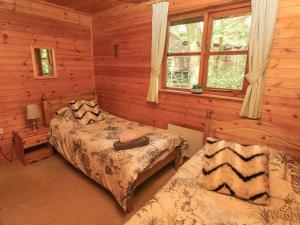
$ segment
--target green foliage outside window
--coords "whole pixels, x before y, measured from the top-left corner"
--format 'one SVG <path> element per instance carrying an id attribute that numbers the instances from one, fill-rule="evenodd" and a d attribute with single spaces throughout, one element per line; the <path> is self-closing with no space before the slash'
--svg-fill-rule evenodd
<path id="1" fill-rule="evenodd" d="M 211 47 L 210 48 L 211 52 L 237 51 L 248 50 L 248 45 L 250 33 L 251 15 L 241 15 L 239 16 L 234 16 L 222 18 L 218 18 L 214 19 L 213 24 L 211 43 Z"/>
<path id="2" fill-rule="evenodd" d="M 41 48 L 40 51 L 41 62 L 42 72 L 45 75 L 49 75 L 50 71 L 48 56 L 48 50 L 43 48 Z"/>
<path id="3" fill-rule="evenodd" d="M 202 18 L 196 18 L 192 20 L 182 20 L 178 22 L 177 21 L 171 22 L 170 26 L 169 35 L 169 46 L 168 51 L 169 53 L 190 52 L 200 52 L 201 48 L 202 40 L 203 29 L 204 23 Z"/>
<path id="4" fill-rule="evenodd" d="M 251 18 L 249 15 L 243 15 L 241 16 L 235 16 L 217 19 L 214 20 L 212 34 L 210 52 L 215 52 L 247 51 L 249 39 Z M 232 89 L 241 90 L 243 86 L 244 77 L 247 57 L 246 55 L 215 55 L 209 57 L 208 73 L 207 80 L 207 87 L 214 88 Z"/>
<path id="5" fill-rule="evenodd" d="M 168 57 L 168 68 L 167 85 L 168 87 L 179 88 L 184 88 L 186 89 L 191 88 L 192 84 L 194 84 L 198 82 L 199 74 L 200 60 L 200 56 L 175 56 L 173 57 Z"/>
<path id="6" fill-rule="evenodd" d="M 203 29 L 204 24 L 202 20 L 204 18 L 195 18 L 191 19 L 172 22 L 170 25 L 169 40 L 169 44 L 168 53 L 183 53 L 200 52 L 201 50 L 202 39 Z M 168 65 L 167 72 L 167 87 L 180 88 L 191 88 L 192 84 L 196 83 L 198 82 L 200 65 L 200 54 L 196 54 L 192 56 L 172 56 L 168 57 L 167 64 Z"/>
<path id="7" fill-rule="evenodd" d="M 213 23 L 209 53 L 210 52 L 215 54 L 208 56 L 207 81 L 204 85 L 210 88 L 216 88 L 242 90 L 244 78 L 247 58 L 247 55 L 239 52 L 248 50 L 248 45 L 250 32 L 251 16 L 247 14 L 241 14 L 219 18 L 214 18 Z M 166 86 L 174 88 L 191 88 L 193 84 L 198 83 L 200 68 L 200 56 L 203 32 L 204 23 L 202 18 L 197 18 L 171 22 L 169 32 L 168 49 L 167 68 L 167 77 Z M 175 55 L 180 52 L 182 55 Z M 186 53 L 190 55 L 183 55 Z"/>
<path id="8" fill-rule="evenodd" d="M 227 55 L 223 56 L 209 56 L 209 64 L 207 82 L 207 87 L 212 88 L 234 89 L 238 90 L 242 90 L 244 78 L 245 69 L 247 56 L 245 55 Z"/>

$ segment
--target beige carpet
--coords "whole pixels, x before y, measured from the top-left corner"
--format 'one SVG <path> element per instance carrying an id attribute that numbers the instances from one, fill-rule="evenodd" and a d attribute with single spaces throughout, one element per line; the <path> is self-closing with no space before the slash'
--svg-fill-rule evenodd
<path id="1" fill-rule="evenodd" d="M 97 225 L 118 225 L 122 224 L 128 219 L 131 214 L 127 215 L 123 213 L 111 194 L 99 185 L 92 181 L 80 172 L 74 168 L 56 154 L 49 158 L 25 167 L 16 160 L 11 163 L 0 164 L 0 225 Z M 137 189 L 135 197 L 135 211 L 144 205 L 170 178 L 175 172 L 171 164 L 169 165 Z"/>

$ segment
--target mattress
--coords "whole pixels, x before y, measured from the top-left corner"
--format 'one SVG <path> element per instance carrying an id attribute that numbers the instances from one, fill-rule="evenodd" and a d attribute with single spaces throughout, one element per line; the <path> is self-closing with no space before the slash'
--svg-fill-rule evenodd
<path id="1" fill-rule="evenodd" d="M 258 205 L 229 196 L 206 190 L 199 185 L 199 176 L 202 169 L 204 156 L 202 149 L 199 152 L 183 165 L 169 182 L 142 208 L 133 215 L 124 225 L 148 225 L 152 224 L 167 225 L 246 225 L 258 224 L 263 225 L 300 225 L 300 163 L 281 151 L 270 150 L 269 163 L 269 174 L 270 184 L 271 204 L 267 206 Z"/>
<path id="2" fill-rule="evenodd" d="M 122 208 L 126 211 L 129 198 L 132 197 L 135 186 L 135 182 L 139 174 L 143 172 L 145 169 L 150 168 L 155 164 L 162 160 L 178 146 L 184 141 L 180 136 L 169 133 L 165 130 L 152 127 L 129 121 L 112 115 L 108 113 L 104 113 L 104 120 L 85 126 L 81 126 L 72 119 L 60 116 L 53 118 L 50 124 L 49 141 L 65 159 L 88 176 L 107 189 L 112 193 Z M 146 146 L 127 150 L 117 151 L 113 148 L 113 144 L 120 133 L 133 130 L 144 133 L 150 139 L 150 144 Z"/>

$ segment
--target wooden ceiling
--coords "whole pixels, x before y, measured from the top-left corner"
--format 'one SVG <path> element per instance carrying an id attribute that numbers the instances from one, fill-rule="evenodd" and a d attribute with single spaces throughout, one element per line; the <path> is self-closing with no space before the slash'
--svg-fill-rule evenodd
<path id="1" fill-rule="evenodd" d="M 86 13 L 93 14 L 113 7 L 120 4 L 131 3 L 139 3 L 148 1 L 146 0 L 43 0 L 43 1 L 54 4 L 58 5 L 77 10 L 82 11 Z"/>

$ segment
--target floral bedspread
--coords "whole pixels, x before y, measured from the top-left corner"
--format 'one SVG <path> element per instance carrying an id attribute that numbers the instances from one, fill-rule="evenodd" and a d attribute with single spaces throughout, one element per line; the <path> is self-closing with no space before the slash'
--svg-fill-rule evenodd
<path id="1" fill-rule="evenodd" d="M 275 150 L 270 150 L 269 167 L 271 202 L 270 206 L 260 206 L 230 196 L 224 195 L 203 189 L 199 185 L 199 174 L 202 168 L 203 162 L 203 152 L 201 149 L 196 155 L 183 165 L 172 179 L 142 208 L 127 221 L 125 225 L 199 225 L 300 225 L 300 164 L 286 154 Z"/>
<path id="2" fill-rule="evenodd" d="M 161 156 L 170 152 L 183 143 L 183 139 L 177 135 L 169 133 L 165 130 L 143 125 L 113 116 L 105 112 L 105 119 L 96 123 L 84 126 L 78 125 L 73 118 L 58 116 L 52 119 L 50 126 L 49 139 L 50 144 L 54 146 L 63 157 L 81 171 L 111 192 L 124 210 L 127 208 L 127 201 L 133 194 L 135 182 L 139 174 L 145 170 L 150 165 Z M 118 151 L 114 150 L 113 145 L 119 134 L 131 130 L 139 131 L 145 134 L 150 140 L 150 144 L 146 146 L 127 150 Z"/>

